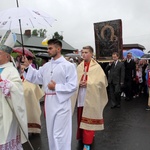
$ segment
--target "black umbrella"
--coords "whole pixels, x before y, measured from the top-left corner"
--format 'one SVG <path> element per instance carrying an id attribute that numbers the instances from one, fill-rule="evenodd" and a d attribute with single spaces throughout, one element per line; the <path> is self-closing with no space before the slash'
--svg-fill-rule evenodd
<path id="1" fill-rule="evenodd" d="M 44 53 L 40 52 L 34 55 L 37 57 L 39 57 L 44 59 L 47 58 L 45 59 L 50 59 L 51 58 L 48 53 Z"/>
<path id="2" fill-rule="evenodd" d="M 150 59 L 150 54 L 145 54 L 143 55 L 142 55 L 140 59 Z"/>
<path id="3" fill-rule="evenodd" d="M 75 57 L 80 58 L 81 58 L 81 55 L 79 54 L 71 53 L 67 53 L 69 54 L 65 54 L 65 57 L 77 58 Z"/>

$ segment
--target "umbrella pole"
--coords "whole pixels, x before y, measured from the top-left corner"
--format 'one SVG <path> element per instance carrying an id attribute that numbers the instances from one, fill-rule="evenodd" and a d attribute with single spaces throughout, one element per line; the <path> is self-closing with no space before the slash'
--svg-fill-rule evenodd
<path id="1" fill-rule="evenodd" d="M 23 40 L 22 29 L 21 24 L 21 20 L 19 18 L 19 23 L 20 29 L 21 39 L 23 51 L 23 57 L 25 53 L 24 50 L 24 45 Z"/>
<path id="2" fill-rule="evenodd" d="M 20 29 L 21 39 L 23 51 L 23 57 L 25 53 L 24 52 L 24 46 L 23 39 L 22 30 L 21 23 L 21 19 L 19 19 L 19 23 Z M 18 0 L 16 0 L 17 6 L 18 8 L 19 6 Z"/>
<path id="3" fill-rule="evenodd" d="M 18 0 L 16 0 L 17 6 L 18 8 L 19 6 Z"/>

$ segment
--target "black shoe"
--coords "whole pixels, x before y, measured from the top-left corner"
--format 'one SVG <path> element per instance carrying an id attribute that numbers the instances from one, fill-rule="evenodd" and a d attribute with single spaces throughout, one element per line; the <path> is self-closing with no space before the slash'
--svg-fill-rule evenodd
<path id="1" fill-rule="evenodd" d="M 112 106 L 111 105 L 111 109 L 117 108 L 116 107 L 116 105 Z"/>
<path id="2" fill-rule="evenodd" d="M 77 150 L 82 150 L 84 145 L 82 141 L 83 140 L 79 140 L 77 146 Z"/>
<path id="3" fill-rule="evenodd" d="M 150 106 L 147 106 L 146 110 L 149 111 L 150 111 Z"/>

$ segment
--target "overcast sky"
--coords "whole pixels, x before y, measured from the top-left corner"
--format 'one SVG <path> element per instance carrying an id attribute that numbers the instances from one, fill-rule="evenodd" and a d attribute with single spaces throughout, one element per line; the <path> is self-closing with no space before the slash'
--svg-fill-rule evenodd
<path id="1" fill-rule="evenodd" d="M 58 30 L 59 34 L 63 34 L 64 40 L 68 43 L 75 48 L 80 50 L 83 46 L 90 45 L 95 49 L 94 34 L 94 28 L 93 23 L 111 20 L 118 19 L 122 19 L 123 37 L 123 44 L 133 44 L 137 43 L 142 45 L 146 48 L 145 52 L 150 50 L 150 0 L 93 0 L 19 0 L 19 6 L 24 7 L 34 7 L 42 10 L 48 13 L 56 19 L 58 20 L 52 24 L 54 25 L 47 31 L 50 36 Z M 9 9 L 7 8 L 16 7 L 16 0 L 5 0 L 0 6 L 0 10 Z"/>

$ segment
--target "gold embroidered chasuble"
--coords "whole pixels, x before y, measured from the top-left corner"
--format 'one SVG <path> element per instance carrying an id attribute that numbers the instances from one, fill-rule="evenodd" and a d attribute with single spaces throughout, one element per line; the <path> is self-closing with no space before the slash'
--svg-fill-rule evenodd
<path id="1" fill-rule="evenodd" d="M 34 84 L 29 82 L 26 80 L 24 80 L 23 83 L 24 93 L 25 101 L 27 112 L 28 129 L 28 132 L 31 133 L 40 133 L 41 131 L 41 122 L 40 118 L 41 116 L 40 99 L 44 96 L 44 92 L 42 90 L 39 86 L 39 85 Z"/>
<path id="2" fill-rule="evenodd" d="M 103 111 L 108 101 L 107 92 L 106 88 L 108 84 L 107 83 L 107 79 L 105 74 L 103 70 L 99 64 L 93 59 L 92 59 L 90 63 L 89 69 L 87 73 L 87 83 L 85 99 L 83 110 L 81 123 L 80 124 L 80 128 L 88 130 L 103 130 L 104 128 Z M 77 68 L 78 78 L 78 85 L 84 73 L 84 61 L 79 64 Z M 75 95 L 72 98 L 72 105 L 74 108 L 78 94 L 78 90 Z"/>

